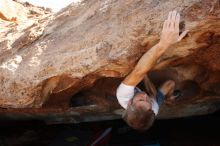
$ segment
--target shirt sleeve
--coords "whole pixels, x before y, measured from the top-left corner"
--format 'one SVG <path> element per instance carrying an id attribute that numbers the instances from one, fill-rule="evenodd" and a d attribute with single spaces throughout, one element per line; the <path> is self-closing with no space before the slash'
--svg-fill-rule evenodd
<path id="1" fill-rule="evenodd" d="M 151 98 L 152 109 L 156 116 L 158 114 L 159 110 L 159 106 L 157 102 L 154 98 Z"/>
<path id="2" fill-rule="evenodd" d="M 126 109 L 129 101 L 132 97 L 133 99 L 133 97 L 135 93 L 135 86 L 131 86 L 121 83 L 117 89 L 116 95 L 119 103 L 124 109 Z"/>

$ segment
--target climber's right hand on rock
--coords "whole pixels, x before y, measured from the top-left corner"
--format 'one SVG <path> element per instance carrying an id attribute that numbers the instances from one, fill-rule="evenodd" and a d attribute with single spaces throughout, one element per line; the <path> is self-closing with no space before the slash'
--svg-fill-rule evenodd
<path id="1" fill-rule="evenodd" d="M 179 28 L 180 18 L 180 14 L 175 11 L 170 11 L 168 17 L 168 19 L 164 22 L 162 31 L 161 38 L 159 43 L 164 46 L 168 47 L 173 44 L 182 40 L 182 38 L 186 35 L 188 31 L 184 31 L 183 33 L 179 35 Z"/>

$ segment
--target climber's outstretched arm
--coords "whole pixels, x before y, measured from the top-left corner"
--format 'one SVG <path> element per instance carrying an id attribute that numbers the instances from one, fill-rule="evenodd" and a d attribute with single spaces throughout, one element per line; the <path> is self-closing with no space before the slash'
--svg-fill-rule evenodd
<path id="1" fill-rule="evenodd" d="M 179 30 L 180 14 L 175 11 L 171 11 L 170 13 L 169 11 L 168 19 L 164 22 L 162 31 L 161 38 L 158 44 L 157 44 L 144 54 L 138 62 L 137 64 L 133 70 L 123 81 L 123 83 L 127 85 L 136 86 L 144 77 L 147 72 L 152 69 L 156 62 L 160 57 L 168 48 L 171 45 L 181 40 L 187 33 L 187 31 L 183 32 L 180 36 L 179 34 Z"/>

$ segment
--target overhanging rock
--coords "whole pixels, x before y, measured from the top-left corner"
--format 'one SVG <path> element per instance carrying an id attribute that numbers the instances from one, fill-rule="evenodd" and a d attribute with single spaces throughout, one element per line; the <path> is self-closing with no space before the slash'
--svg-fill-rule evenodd
<path id="1" fill-rule="evenodd" d="M 179 11 L 181 15 L 181 31 L 186 29 L 190 30 L 188 36 L 184 40 L 169 48 L 149 75 L 157 87 L 164 81 L 168 79 L 172 79 L 176 81 L 178 89 L 182 91 L 182 97 L 175 102 L 168 105 L 164 105 L 161 109 L 159 118 L 170 118 L 188 116 L 209 113 L 219 109 L 220 93 L 220 2 L 216 0 L 169 0 L 165 1 L 155 0 L 151 0 L 147 1 L 143 0 L 126 0 L 122 1 L 118 0 L 85 0 L 79 3 L 74 3 L 61 11 L 53 15 L 46 13 L 35 18 L 32 24 L 23 23 L 19 25 L 4 23 L 5 31 L 1 31 L 0 52 L 0 83 L 1 87 L 0 94 L 0 107 L 9 109 L 1 111 L 4 113 L 28 113 L 28 115 L 53 113 L 57 117 L 65 117 L 71 113 L 76 117 L 75 121 L 101 120 L 101 116 L 94 116 L 101 114 L 109 116 L 110 118 L 119 117 L 120 106 L 116 103 L 115 90 L 122 79 L 125 76 L 131 71 L 138 59 L 158 41 L 163 22 L 166 19 L 168 12 L 175 9 Z"/>

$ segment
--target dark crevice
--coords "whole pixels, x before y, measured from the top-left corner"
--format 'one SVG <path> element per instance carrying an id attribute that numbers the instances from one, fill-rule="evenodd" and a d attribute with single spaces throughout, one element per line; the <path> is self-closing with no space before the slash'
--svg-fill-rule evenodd
<path id="1" fill-rule="evenodd" d="M 102 78 L 97 80 L 91 88 L 84 90 L 82 90 L 73 96 L 71 97 L 70 104 L 71 107 L 76 107 L 85 106 L 96 105 L 100 107 L 106 108 L 106 109 L 110 108 L 117 107 L 119 106 L 117 101 L 116 94 L 116 90 L 121 81 L 121 79 L 117 78 L 108 77 L 106 78 Z"/>
<path id="2" fill-rule="evenodd" d="M 80 92 L 78 93 L 71 98 L 70 103 L 70 107 L 74 107 L 87 106 L 95 104 L 95 103 L 91 101 L 86 99 L 86 98 L 82 92 Z"/>

